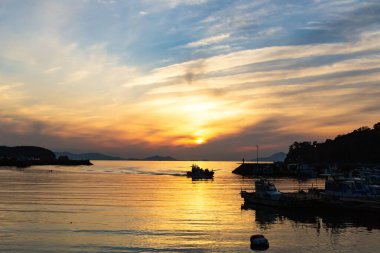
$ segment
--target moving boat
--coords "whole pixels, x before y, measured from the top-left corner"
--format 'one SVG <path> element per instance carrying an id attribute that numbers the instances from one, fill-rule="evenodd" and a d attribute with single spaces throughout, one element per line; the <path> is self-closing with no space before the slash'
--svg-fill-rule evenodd
<path id="1" fill-rule="evenodd" d="M 214 172 L 212 169 L 211 171 L 207 169 L 203 169 L 198 166 L 199 165 L 193 164 L 191 167 L 191 171 L 189 171 L 187 172 L 187 176 L 192 178 L 193 179 L 213 179 L 214 173 Z"/>

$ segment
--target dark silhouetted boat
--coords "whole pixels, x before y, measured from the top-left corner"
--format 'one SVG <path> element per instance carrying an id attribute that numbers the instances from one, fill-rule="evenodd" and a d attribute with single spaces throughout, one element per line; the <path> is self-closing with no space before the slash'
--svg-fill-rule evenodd
<path id="1" fill-rule="evenodd" d="M 187 176 L 192 178 L 193 179 L 213 179 L 214 173 L 214 172 L 212 169 L 211 171 L 207 169 L 203 169 L 198 166 L 199 165 L 193 164 L 191 167 L 191 171 L 189 171 L 187 172 Z"/>

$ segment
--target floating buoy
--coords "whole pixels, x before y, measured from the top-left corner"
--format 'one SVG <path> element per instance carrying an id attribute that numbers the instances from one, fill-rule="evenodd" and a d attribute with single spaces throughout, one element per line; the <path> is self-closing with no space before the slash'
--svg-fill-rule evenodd
<path id="1" fill-rule="evenodd" d="M 258 235 L 255 235 L 251 236 L 250 240 L 251 244 L 251 249 L 254 250 L 267 250 L 269 247 L 269 243 L 267 239 L 262 235 L 256 234 Z"/>

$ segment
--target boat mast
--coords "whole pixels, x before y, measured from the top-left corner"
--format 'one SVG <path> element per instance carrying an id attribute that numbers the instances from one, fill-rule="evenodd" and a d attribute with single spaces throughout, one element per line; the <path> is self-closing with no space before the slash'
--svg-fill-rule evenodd
<path id="1" fill-rule="evenodd" d="M 259 145 L 256 145 L 257 151 L 257 164 L 259 164 L 259 156 L 258 158 L 259 154 Z"/>

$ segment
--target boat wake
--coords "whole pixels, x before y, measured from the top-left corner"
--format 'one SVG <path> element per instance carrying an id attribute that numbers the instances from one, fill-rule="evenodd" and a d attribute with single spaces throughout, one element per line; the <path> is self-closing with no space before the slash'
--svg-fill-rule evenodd
<path id="1" fill-rule="evenodd" d="M 179 171 L 167 170 L 155 171 L 151 171 L 143 170 L 142 168 L 138 167 L 125 167 L 121 168 L 115 169 L 111 172 L 117 173 L 130 174 L 150 175 L 155 175 L 174 176 L 185 176 L 187 175 L 183 172 Z"/>
<path id="2" fill-rule="evenodd" d="M 165 172 L 142 172 L 138 174 L 158 175 L 163 175 L 174 176 L 178 176 L 183 177 L 181 176 L 186 176 L 186 174 L 185 173 L 181 173 Z"/>

